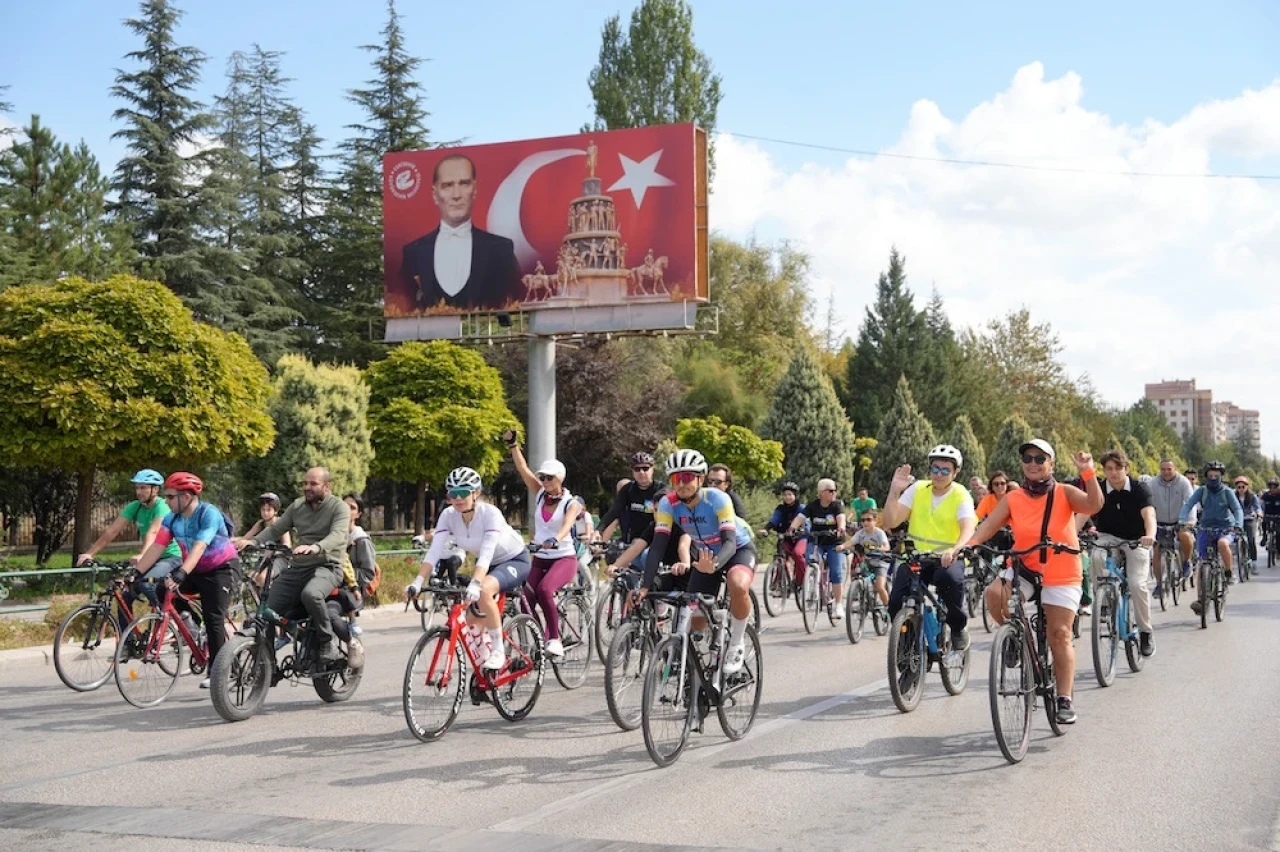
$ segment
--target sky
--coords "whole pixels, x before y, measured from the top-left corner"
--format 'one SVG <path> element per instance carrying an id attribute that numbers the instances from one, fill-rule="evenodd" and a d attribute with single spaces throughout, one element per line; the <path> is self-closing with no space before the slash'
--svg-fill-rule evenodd
<path id="1" fill-rule="evenodd" d="M 730 236 L 791 241 L 813 255 L 813 288 L 820 304 L 834 294 L 845 333 L 854 336 L 893 245 L 906 256 L 909 282 L 922 305 L 936 286 L 957 326 L 974 325 L 1024 305 L 1056 326 L 1071 373 L 1085 374 L 1114 405 L 1133 403 L 1149 380 L 1188 378 L 1243 407 L 1261 409 L 1264 450 L 1280 453 L 1280 398 L 1268 391 L 1280 369 L 1280 349 L 1266 345 L 1269 321 L 1280 314 L 1280 179 L 1223 179 L 1222 174 L 1280 175 L 1280 2 L 1013 4 L 877 3 L 792 0 L 788 4 L 695 0 L 695 39 L 724 79 L 710 225 Z M 399 0 L 408 48 L 426 60 L 421 69 L 433 139 L 480 143 L 572 133 L 592 117 L 587 77 L 597 58 L 600 28 L 610 14 L 629 16 L 632 3 L 555 0 L 452 5 Z M 138 7 L 118 0 L 0 0 L 0 85 L 10 84 L 11 123 L 35 113 L 64 140 L 85 139 L 109 171 L 122 154 L 108 88 L 136 38 L 120 23 Z M 209 55 L 199 95 L 207 100 L 223 89 L 227 56 L 254 43 L 284 52 L 293 95 L 328 140 L 340 140 L 360 114 L 343 93 L 370 77 L 369 56 L 357 46 L 377 41 L 386 6 L 378 0 L 187 3 L 178 38 Z M 1033 170 L 854 155 L 807 146 L 1034 166 Z M 1138 170 L 1181 177 L 1112 175 Z"/>

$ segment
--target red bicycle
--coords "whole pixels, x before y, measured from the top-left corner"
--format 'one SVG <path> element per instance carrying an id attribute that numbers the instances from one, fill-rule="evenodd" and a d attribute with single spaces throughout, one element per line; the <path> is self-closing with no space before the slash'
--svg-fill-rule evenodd
<path id="1" fill-rule="evenodd" d="M 168 696 L 182 671 L 184 662 L 189 652 L 188 668 L 193 675 L 203 674 L 208 664 L 208 650 L 204 629 L 191 630 L 194 624 L 181 617 L 174 604 L 174 595 L 164 584 L 158 584 L 157 591 L 163 601 L 159 609 L 134 619 L 123 632 L 130 640 L 118 643 L 113 666 L 118 689 L 128 703 L 143 708 L 158 705 Z M 198 599 L 182 595 L 194 615 L 200 614 Z M 233 634 L 236 627 L 228 621 L 222 628 Z"/>
<path id="2" fill-rule="evenodd" d="M 542 687 L 546 659 L 541 628 L 531 616 L 523 614 L 506 619 L 503 626 L 503 639 L 507 662 L 499 671 L 489 673 L 482 668 L 486 655 L 483 627 L 466 625 L 465 588 L 433 584 L 427 588 L 438 601 L 448 601 L 452 604 L 447 622 L 424 633 L 413 648 L 406 667 L 403 686 L 403 707 L 409 729 L 421 742 L 433 741 L 444 735 L 460 712 L 465 690 L 469 689 L 473 706 L 490 701 L 502 717 L 513 723 L 525 718 L 535 705 Z M 464 653 L 472 671 L 470 678 L 464 679 Z M 423 612 L 422 595 L 411 599 L 415 607 Z M 505 611 L 505 596 L 499 596 L 499 611 Z"/>

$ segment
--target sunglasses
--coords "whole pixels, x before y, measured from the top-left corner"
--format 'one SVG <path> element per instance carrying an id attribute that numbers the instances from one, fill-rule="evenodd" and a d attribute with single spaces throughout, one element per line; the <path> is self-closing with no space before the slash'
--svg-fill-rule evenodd
<path id="1" fill-rule="evenodd" d="M 1048 456 L 1041 454 L 1031 454 L 1027 453 L 1022 455 L 1021 458 L 1023 464 L 1033 464 L 1042 465 L 1048 460 Z"/>
<path id="2" fill-rule="evenodd" d="M 471 495 L 472 491 L 467 488 L 455 488 L 448 490 L 447 495 L 451 499 L 463 499 Z"/>
<path id="3" fill-rule="evenodd" d="M 945 468 L 937 466 L 930 466 L 930 475 L 935 476 L 944 476 L 951 475 L 954 471 L 950 468 Z"/>
<path id="4" fill-rule="evenodd" d="M 670 483 L 674 485 L 686 485 L 695 482 L 697 478 L 697 474 L 690 472 L 676 472 L 669 476 Z"/>
<path id="5" fill-rule="evenodd" d="M 635 466 L 631 468 L 633 472 L 646 472 L 652 470 L 652 466 L 645 465 L 643 466 Z"/>
<path id="6" fill-rule="evenodd" d="M 836 489 L 829 488 L 820 489 L 822 493 L 836 493 Z"/>
<path id="7" fill-rule="evenodd" d="M 991 488 L 1005 487 L 1009 484 L 1005 481 L 998 481 L 991 483 Z"/>
<path id="8" fill-rule="evenodd" d="M 706 481 L 708 485 L 717 486 L 725 484 L 726 480 L 722 478 L 708 478 Z"/>
<path id="9" fill-rule="evenodd" d="M 170 500 L 174 500 L 178 498 L 179 494 L 175 493 L 167 494 L 162 495 L 164 500 L 168 501 Z"/>
<path id="10" fill-rule="evenodd" d="M 541 482 L 550 482 L 556 479 L 557 477 L 553 475 L 549 474 L 537 474 L 537 479 Z"/>

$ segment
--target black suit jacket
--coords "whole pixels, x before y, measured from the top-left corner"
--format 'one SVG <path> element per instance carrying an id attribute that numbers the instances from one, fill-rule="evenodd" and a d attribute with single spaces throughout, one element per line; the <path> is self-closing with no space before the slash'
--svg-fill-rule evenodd
<path id="1" fill-rule="evenodd" d="M 470 273 L 466 283 L 456 295 L 450 296 L 441 289 L 435 274 L 434 254 L 439 228 L 406 245 L 403 251 L 403 273 L 420 308 L 430 308 L 443 301 L 446 305 L 463 309 L 502 309 L 512 300 L 518 301 L 523 296 L 513 240 L 472 227 L 472 253 Z"/>

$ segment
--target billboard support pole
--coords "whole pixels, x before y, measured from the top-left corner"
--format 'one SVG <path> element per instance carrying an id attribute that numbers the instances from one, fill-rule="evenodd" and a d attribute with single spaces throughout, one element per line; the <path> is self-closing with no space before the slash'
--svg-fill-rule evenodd
<path id="1" fill-rule="evenodd" d="M 529 462 L 535 466 L 556 457 L 556 338 L 534 336 L 529 339 L 527 441 Z M 530 492 L 528 504 L 528 522 L 531 534 L 534 527 L 535 494 Z"/>

